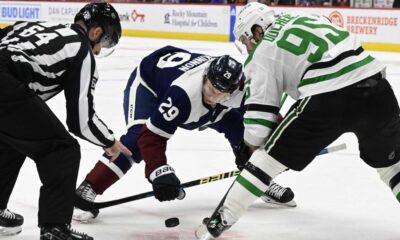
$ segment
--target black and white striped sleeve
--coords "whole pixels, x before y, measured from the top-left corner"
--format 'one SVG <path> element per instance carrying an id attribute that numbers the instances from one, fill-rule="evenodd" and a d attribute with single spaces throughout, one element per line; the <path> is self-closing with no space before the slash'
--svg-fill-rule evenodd
<path id="1" fill-rule="evenodd" d="M 81 46 L 81 47 L 77 55 L 74 59 L 73 68 L 64 84 L 64 88 L 67 106 L 67 124 L 70 131 L 79 137 L 84 139 L 96 145 L 104 147 L 109 147 L 113 145 L 115 140 L 113 133 L 96 114 L 94 107 L 94 97 L 95 87 L 98 77 L 95 60 L 93 55 L 87 46 Z"/>

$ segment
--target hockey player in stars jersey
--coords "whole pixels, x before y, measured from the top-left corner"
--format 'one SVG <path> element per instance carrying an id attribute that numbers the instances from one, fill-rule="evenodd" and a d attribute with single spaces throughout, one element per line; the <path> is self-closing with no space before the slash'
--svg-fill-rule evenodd
<path id="1" fill-rule="evenodd" d="M 235 39 L 245 44 L 250 54 L 245 64 L 246 84 L 246 95 L 245 108 L 253 110 L 245 112 L 244 119 L 245 129 L 244 140 L 249 147 L 256 150 L 210 218 L 206 218 L 196 232 L 196 238 L 204 240 L 219 237 L 222 233 L 236 223 L 246 210 L 268 187 L 272 179 L 288 169 L 301 171 L 313 160 L 320 150 L 331 143 L 345 132 L 353 132 L 358 138 L 361 159 L 371 167 L 376 168 L 381 178 L 392 190 L 396 197 L 400 199 L 400 131 L 399 106 L 390 84 L 384 77 L 384 67 L 380 62 L 364 51 L 359 42 L 348 32 L 332 24 L 327 18 L 298 13 L 286 14 L 276 17 L 270 8 L 262 4 L 254 2 L 246 5 L 239 15 L 234 29 Z M 279 103 L 283 92 L 297 100 L 279 125 L 273 131 L 271 127 L 276 124 L 275 117 L 279 110 Z"/>
<path id="2" fill-rule="evenodd" d="M 68 129 L 77 136 L 103 148 L 113 160 L 121 151 L 130 156 L 130 151 L 114 138 L 112 132 L 95 113 L 93 97 L 98 76 L 94 57 L 106 48 L 110 49 L 117 44 L 121 35 L 121 27 L 118 14 L 109 3 L 91 3 L 82 8 L 75 17 L 75 24 L 68 25 L 46 22 L 19 22 L 2 30 L 0 44 L 0 233 L 9 235 L 20 233 L 24 218 L 6 208 L 21 167 L 27 156 L 35 162 L 42 184 L 40 192 L 38 219 L 41 240 L 52 239 L 89 240 L 93 238 L 81 233 L 75 232 L 70 226 L 73 209 L 73 204 L 80 159 L 80 148 L 78 143 L 68 132 L 63 125 L 44 102 L 63 91 L 65 96 Z"/>
<path id="3" fill-rule="evenodd" d="M 128 159 L 124 155 L 120 155 L 114 162 L 110 163 L 107 156 L 103 155 L 100 160 L 90 172 L 77 190 L 78 195 L 87 200 L 94 201 L 97 194 L 101 194 L 127 172 L 134 163 L 139 163 L 143 158 L 145 162 L 145 175 L 152 184 L 155 196 L 160 201 L 168 201 L 177 198 L 180 190 L 180 182 L 173 169 L 167 162 L 166 153 L 167 140 L 174 134 L 178 127 L 191 130 L 206 126 L 224 134 L 234 149 L 238 149 L 243 138 L 243 129 L 241 105 L 244 97 L 244 76 L 242 72 L 242 65 L 229 56 L 214 57 L 190 52 L 171 46 L 167 46 L 152 53 L 143 59 L 131 75 L 125 90 L 124 99 L 125 116 L 128 132 L 121 137 L 121 142 L 128 146 L 133 153 L 132 159 Z M 280 190 L 279 201 L 288 202 L 293 198 L 293 192 L 288 188 L 283 188 L 276 184 L 267 193 L 272 199 Z M 87 221 L 97 216 L 99 211 L 84 212 L 76 208 L 73 219 L 83 221 Z M 163 174 L 157 176 L 160 169 Z"/>

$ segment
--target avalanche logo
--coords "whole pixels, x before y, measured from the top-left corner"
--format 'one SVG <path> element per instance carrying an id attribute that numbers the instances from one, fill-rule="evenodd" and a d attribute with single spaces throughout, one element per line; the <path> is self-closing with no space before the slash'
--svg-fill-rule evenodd
<path id="1" fill-rule="evenodd" d="M 343 17 L 340 12 L 336 11 L 334 11 L 329 15 L 329 20 L 330 18 L 331 22 L 338 26 L 342 28 L 344 27 L 344 21 Z"/>

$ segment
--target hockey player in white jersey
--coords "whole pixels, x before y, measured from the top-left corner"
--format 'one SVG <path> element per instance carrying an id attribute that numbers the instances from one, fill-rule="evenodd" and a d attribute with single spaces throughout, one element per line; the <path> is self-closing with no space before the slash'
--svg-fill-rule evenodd
<path id="1" fill-rule="evenodd" d="M 106 155 L 101 156 L 100 160 L 88 174 L 77 190 L 77 196 L 93 202 L 97 195 L 101 194 L 124 175 L 135 163 L 139 163 L 143 159 L 146 165 L 145 174 L 153 186 L 154 194 L 159 201 L 168 201 L 177 198 L 180 190 L 180 182 L 173 169 L 167 162 L 166 153 L 167 140 L 172 137 L 178 127 L 190 130 L 207 127 L 224 134 L 232 146 L 237 157 L 236 164 L 240 169 L 249 158 L 249 153 L 242 143 L 243 137 L 242 105 L 244 94 L 244 77 L 242 71 L 242 65 L 227 55 L 215 58 L 210 56 L 191 52 L 171 46 L 167 46 L 156 51 L 145 57 L 133 71 L 125 89 L 124 100 L 125 116 L 128 132 L 119 139 L 124 144 L 133 152 L 132 159 L 127 159 L 124 155 L 120 155 L 114 162 L 110 163 Z M 275 184 L 265 192 L 265 201 L 272 199 L 290 206 L 296 206 L 292 200 L 294 196 L 291 190 Z M 96 217 L 100 211 L 83 212 L 76 208 L 73 216 L 74 220 L 87 221 Z M 164 174 L 160 175 L 155 174 L 162 169 Z"/>
<path id="2" fill-rule="evenodd" d="M 285 170 L 292 169 L 300 172 L 313 160 L 320 150 L 327 146 L 345 132 L 353 132 L 358 138 L 361 159 L 371 167 L 376 168 L 381 178 L 392 190 L 398 200 L 400 196 L 400 124 L 398 103 L 390 85 L 384 76 L 384 66 L 372 56 L 365 52 L 355 37 L 348 32 L 334 25 L 326 17 L 318 17 L 300 13 L 286 14 L 276 17 L 269 7 L 255 2 L 247 4 L 239 14 L 234 30 L 236 40 L 242 42 L 250 53 L 245 65 L 246 83 L 246 94 L 244 122 L 245 126 L 244 140 L 247 145 L 255 151 L 211 217 L 203 219 L 203 223 L 196 231 L 196 238 L 205 240 L 218 237 L 240 219 L 246 210 L 268 187 L 273 179 Z M 280 99 L 284 93 L 297 100 L 277 128 L 273 128 L 279 108 Z"/>

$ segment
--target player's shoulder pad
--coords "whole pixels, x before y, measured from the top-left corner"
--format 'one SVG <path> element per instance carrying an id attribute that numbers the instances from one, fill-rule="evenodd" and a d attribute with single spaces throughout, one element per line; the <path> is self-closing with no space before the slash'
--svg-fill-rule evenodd
<path id="1" fill-rule="evenodd" d="M 169 45 L 166 46 L 161 48 L 155 51 L 151 54 L 148 56 L 163 56 L 168 53 L 183 52 L 189 53 L 190 55 L 190 52 L 184 49 Z"/>

